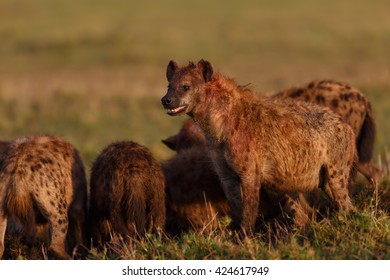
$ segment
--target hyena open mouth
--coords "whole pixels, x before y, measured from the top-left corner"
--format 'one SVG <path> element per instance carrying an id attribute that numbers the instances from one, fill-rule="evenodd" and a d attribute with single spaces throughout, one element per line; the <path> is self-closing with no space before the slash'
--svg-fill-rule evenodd
<path id="1" fill-rule="evenodd" d="M 173 109 L 167 109 L 167 113 L 172 116 L 177 115 L 182 113 L 187 109 L 188 105 L 184 105 Z"/>

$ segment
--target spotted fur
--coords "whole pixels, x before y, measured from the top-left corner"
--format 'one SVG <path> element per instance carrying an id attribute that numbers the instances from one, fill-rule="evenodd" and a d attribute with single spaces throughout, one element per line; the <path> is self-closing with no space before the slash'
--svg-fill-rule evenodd
<path id="1" fill-rule="evenodd" d="M 274 98 L 283 99 L 290 99 L 304 101 L 327 107 L 342 117 L 344 121 L 352 127 L 356 137 L 356 145 L 359 161 L 356 168 L 375 186 L 381 181 L 382 174 L 378 167 L 372 164 L 373 151 L 376 132 L 376 127 L 375 120 L 371 105 L 366 96 L 357 89 L 348 84 L 330 80 L 321 80 L 319 81 L 313 81 L 307 84 L 298 87 L 294 87 L 282 91 L 274 95 Z"/>
<path id="2" fill-rule="evenodd" d="M 4 251 L 4 236 L 8 223 L 17 223 L 24 231 L 25 235 L 33 240 L 38 230 L 37 219 L 42 219 L 47 222 L 46 233 L 49 238 L 48 244 L 49 248 L 56 258 L 69 259 L 76 245 L 83 243 L 85 229 L 87 193 L 85 173 L 83 165 L 77 150 L 70 144 L 61 138 L 54 136 L 31 136 L 17 139 L 2 147 L 0 166 L 0 257 Z"/>
<path id="3" fill-rule="evenodd" d="M 141 237 L 149 230 L 159 231 L 164 229 L 166 217 L 165 202 L 165 189 L 164 176 L 160 166 L 150 153 L 148 149 L 136 143 L 129 141 L 124 141 L 111 144 L 102 151 L 94 163 L 91 171 L 89 225 L 91 236 L 96 243 L 101 245 L 110 240 L 114 234 L 121 235 L 124 239 Z"/>

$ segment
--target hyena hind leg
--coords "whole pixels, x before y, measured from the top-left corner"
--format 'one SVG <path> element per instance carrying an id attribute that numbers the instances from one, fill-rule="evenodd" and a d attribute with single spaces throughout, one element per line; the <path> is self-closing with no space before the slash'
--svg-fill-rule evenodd
<path id="1" fill-rule="evenodd" d="M 324 190 L 328 197 L 332 199 L 336 203 L 340 210 L 345 212 L 349 212 L 353 207 L 351 199 L 350 200 L 348 185 L 349 187 L 349 172 L 346 172 L 346 170 L 338 169 L 333 167 L 327 170 L 327 181 L 325 185 L 325 189 Z"/>
<path id="2" fill-rule="evenodd" d="M 358 162 L 356 165 L 357 170 L 366 177 L 366 178 L 370 183 L 375 190 L 380 183 L 381 183 L 382 177 L 382 173 L 380 169 L 371 163 L 363 163 Z"/>
<path id="3" fill-rule="evenodd" d="M 292 194 L 286 195 L 286 206 L 284 210 L 286 210 L 288 215 L 290 213 L 293 217 L 293 221 L 295 225 L 301 228 L 303 228 L 308 224 L 315 219 L 316 212 L 309 204 L 304 194 L 302 193 L 295 193 L 297 194 Z"/>
<path id="4" fill-rule="evenodd" d="M 43 197 L 38 197 L 36 201 L 39 209 L 48 221 L 50 225 L 51 229 L 51 239 L 50 243 L 49 248 L 54 254 L 56 258 L 65 259 L 70 259 L 69 255 L 66 251 L 66 238 L 68 230 L 68 217 L 66 209 L 66 202 L 56 201 L 50 200 L 50 202 L 43 200 L 47 197 L 41 196 Z"/>
<path id="5" fill-rule="evenodd" d="M 70 257 L 65 248 L 66 248 L 65 244 L 66 240 L 66 235 L 68 227 L 68 222 L 67 217 L 66 219 L 62 219 L 61 225 L 58 221 L 51 221 L 52 231 L 52 236 L 50 246 L 49 248 L 56 256 L 57 257 L 61 259 L 70 259 Z"/>

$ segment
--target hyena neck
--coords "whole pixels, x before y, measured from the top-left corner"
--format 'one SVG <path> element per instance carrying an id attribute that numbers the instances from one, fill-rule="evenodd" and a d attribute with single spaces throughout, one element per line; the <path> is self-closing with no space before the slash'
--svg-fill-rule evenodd
<path id="1" fill-rule="evenodd" d="M 232 131 L 232 127 L 238 122 L 241 114 L 236 112 L 242 112 L 243 103 L 253 99 L 253 94 L 249 89 L 237 85 L 235 81 L 220 74 L 214 74 L 213 80 L 206 84 L 206 85 L 197 96 L 196 105 L 190 115 L 194 120 L 213 141 L 219 144 L 223 143 L 227 134 L 226 132 Z"/>

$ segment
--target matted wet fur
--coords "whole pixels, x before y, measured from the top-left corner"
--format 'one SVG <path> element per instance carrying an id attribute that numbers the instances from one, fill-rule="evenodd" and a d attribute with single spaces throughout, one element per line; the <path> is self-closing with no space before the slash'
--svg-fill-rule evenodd
<path id="1" fill-rule="evenodd" d="M 160 166 L 150 153 L 148 149 L 136 143 L 129 141 L 124 141 L 111 144 L 105 148 L 94 162 L 91 173 L 90 192 L 90 201 L 89 222 L 90 234 L 95 244 L 101 245 L 110 240 L 113 234 L 120 234 L 124 239 L 131 238 L 136 238 L 144 235 L 146 231 L 150 230 L 159 231 L 164 229 L 166 217 L 165 202 L 165 187 L 164 176 Z"/>
<path id="2" fill-rule="evenodd" d="M 0 200 L 1 204 L 0 213 L 0 257 L 4 251 L 4 235 L 8 225 L 15 229 L 22 229 L 25 236 L 33 242 L 37 233 L 41 237 L 46 234 L 49 249 L 53 254 L 55 258 L 70 259 L 75 246 L 84 243 L 87 200 L 87 188 L 84 168 L 77 150 L 69 143 L 59 137 L 53 136 L 32 136 L 17 139 L 2 147 L 0 166 Z"/>
<path id="3" fill-rule="evenodd" d="M 230 209 L 217 174 L 214 169 L 210 158 L 205 136 L 202 130 L 194 123 L 192 119 L 187 119 L 183 124 L 178 134 L 169 137 L 161 142 L 178 153 L 162 165 L 166 178 L 167 200 L 167 232 L 176 234 L 191 229 L 197 230 L 212 229 L 217 223 L 218 218 L 229 215 Z M 284 203 L 283 198 L 278 197 L 279 200 L 272 201 L 268 194 L 262 188 L 260 198 L 261 199 L 260 212 L 265 222 L 282 218 L 283 214 L 281 210 Z"/>
<path id="4" fill-rule="evenodd" d="M 267 187 L 267 193 L 282 192 L 287 194 L 296 202 L 301 193 L 310 192 L 322 187 L 330 198 L 344 211 L 348 211 L 352 206 L 348 193 L 348 182 L 356 156 L 354 134 L 351 128 L 330 110 L 306 103 L 276 101 L 263 97 L 255 97 L 249 89 L 241 87 L 233 80 L 213 71 L 211 64 L 201 59 L 196 66 L 192 63 L 181 68 L 171 60 L 167 68 L 168 92 L 162 99 L 162 103 L 169 115 L 188 114 L 201 127 L 212 147 L 211 152 L 213 164 L 220 179 L 231 209 L 232 224 L 233 228 L 240 228 L 247 233 L 253 232 L 258 213 L 259 205 L 260 185 Z"/>
<path id="5" fill-rule="evenodd" d="M 379 169 L 371 163 L 372 158 L 376 132 L 376 126 L 371 104 L 365 95 L 355 88 L 348 84 L 330 80 L 313 81 L 304 85 L 290 88 L 277 93 L 272 97 L 283 99 L 289 98 L 308 102 L 327 107 L 342 117 L 352 128 L 356 136 L 356 145 L 359 161 L 356 167 L 375 187 L 380 183 L 382 175 Z"/>

